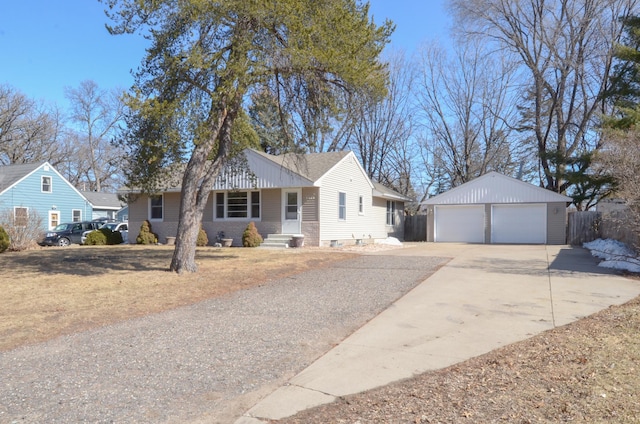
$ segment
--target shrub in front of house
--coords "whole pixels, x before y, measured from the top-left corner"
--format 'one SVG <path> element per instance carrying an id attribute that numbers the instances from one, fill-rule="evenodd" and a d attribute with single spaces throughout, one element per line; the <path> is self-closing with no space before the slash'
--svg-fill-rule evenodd
<path id="1" fill-rule="evenodd" d="M 158 240 L 157 234 L 153 233 L 151 223 L 146 219 L 141 225 L 139 234 L 136 238 L 136 243 L 145 245 L 150 244 L 157 244 Z"/>
<path id="2" fill-rule="evenodd" d="M 254 223 L 255 222 L 250 222 L 244 231 L 242 237 L 242 242 L 244 247 L 258 247 L 263 241 L 263 237 L 259 233 Z"/>
<path id="3" fill-rule="evenodd" d="M 122 234 L 118 231 L 113 231 L 108 228 L 101 228 L 101 229 L 93 231 L 87 235 L 86 239 L 84 244 L 89 245 L 110 245 L 121 244 L 123 241 Z"/>
<path id="4" fill-rule="evenodd" d="M 201 228 L 200 229 L 197 238 L 197 240 L 196 245 L 200 247 L 209 245 L 208 244 L 208 237 L 205 231 Z"/>
<path id="5" fill-rule="evenodd" d="M 1 226 L 0 227 L 0 253 L 1 253 L 7 250 L 10 244 L 10 241 L 9 236 L 5 229 Z"/>
<path id="6" fill-rule="evenodd" d="M 104 229 L 108 231 L 107 236 L 107 244 L 114 245 L 123 243 L 124 241 L 122 234 L 120 231 L 113 231 L 106 229 Z"/>
<path id="7" fill-rule="evenodd" d="M 95 230 L 95 231 L 90 232 L 87 236 L 84 243 L 86 245 L 106 245 L 107 243 L 107 236 L 104 231 L 99 230 Z"/>

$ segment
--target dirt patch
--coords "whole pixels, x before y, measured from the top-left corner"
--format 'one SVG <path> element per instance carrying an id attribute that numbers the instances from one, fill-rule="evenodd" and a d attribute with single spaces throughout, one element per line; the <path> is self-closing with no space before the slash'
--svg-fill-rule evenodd
<path id="1" fill-rule="evenodd" d="M 356 255 L 340 251 L 329 252 L 311 249 L 297 249 L 279 250 L 232 248 L 198 248 L 196 258 L 199 268 L 198 273 L 178 275 L 167 271 L 174 247 L 164 246 L 132 246 L 74 246 L 66 248 L 53 247 L 21 252 L 10 252 L 0 255 L 0 269 L 4 270 L 0 285 L 3 300 L 0 309 L 0 350 L 8 350 L 24 344 L 36 343 L 59 336 L 190 304 L 269 282 L 273 280 L 350 258 Z"/>

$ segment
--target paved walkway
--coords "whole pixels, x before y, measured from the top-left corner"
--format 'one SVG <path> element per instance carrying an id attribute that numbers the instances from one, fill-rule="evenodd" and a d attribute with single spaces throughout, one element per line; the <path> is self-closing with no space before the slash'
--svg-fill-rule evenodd
<path id="1" fill-rule="evenodd" d="M 307 368 L 246 412 L 235 424 L 254 424 L 293 415 L 299 411 L 332 401 L 339 397 L 375 388 L 431 370 L 439 369 L 576 320 L 613 305 L 622 304 L 640 294 L 640 283 L 596 266 L 596 262 L 585 249 L 563 246 L 525 246 L 438 244 L 429 243 L 380 254 L 420 256 L 450 256 L 454 259 L 390 307 Z"/>

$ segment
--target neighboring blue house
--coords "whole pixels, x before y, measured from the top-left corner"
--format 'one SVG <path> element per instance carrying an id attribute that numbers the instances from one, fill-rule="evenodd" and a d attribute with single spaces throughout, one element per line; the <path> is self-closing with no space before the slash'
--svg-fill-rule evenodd
<path id="1" fill-rule="evenodd" d="M 57 171 L 47 162 L 39 164 L 25 164 L 0 166 L 0 212 L 11 210 L 17 219 L 36 213 L 42 218 L 42 228 L 46 230 L 51 229 L 60 223 L 75 222 L 92 219 L 92 205 L 86 198 Z"/>
<path id="2" fill-rule="evenodd" d="M 89 201 L 92 206 L 92 214 L 91 219 L 107 218 L 113 220 L 126 221 L 127 216 L 128 214 L 122 210 L 127 206 L 124 202 L 120 201 L 117 194 L 113 193 L 84 191 L 80 193 Z"/>

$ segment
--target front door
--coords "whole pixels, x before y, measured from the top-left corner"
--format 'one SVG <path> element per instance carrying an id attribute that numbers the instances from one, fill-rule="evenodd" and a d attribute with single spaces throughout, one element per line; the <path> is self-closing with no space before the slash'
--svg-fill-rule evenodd
<path id="1" fill-rule="evenodd" d="M 290 189 L 288 190 L 283 190 L 282 233 L 283 234 L 301 234 L 301 189 Z"/>
<path id="2" fill-rule="evenodd" d="M 51 230 L 57 226 L 60 222 L 60 212 L 58 211 L 49 211 L 48 224 L 48 229 Z"/>

